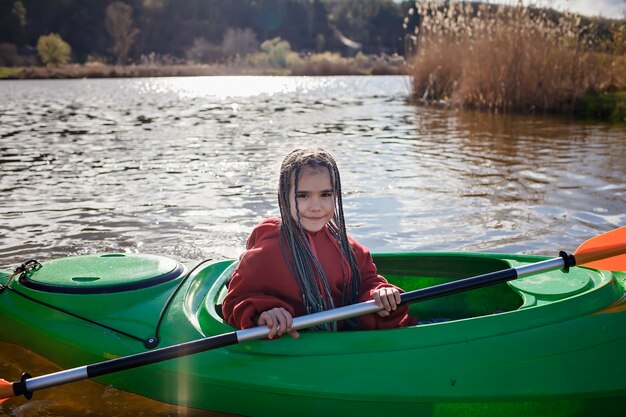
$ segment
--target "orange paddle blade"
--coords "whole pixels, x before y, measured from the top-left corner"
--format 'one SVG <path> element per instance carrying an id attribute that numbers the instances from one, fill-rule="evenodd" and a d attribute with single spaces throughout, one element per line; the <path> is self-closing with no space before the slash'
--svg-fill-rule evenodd
<path id="1" fill-rule="evenodd" d="M 0 403 L 14 396 L 14 393 L 12 384 L 7 381 L 3 379 L 0 379 Z"/>
<path id="2" fill-rule="evenodd" d="M 615 271 L 626 271 L 626 225 L 585 241 L 574 253 L 577 265 L 582 266 L 599 269 Z"/>

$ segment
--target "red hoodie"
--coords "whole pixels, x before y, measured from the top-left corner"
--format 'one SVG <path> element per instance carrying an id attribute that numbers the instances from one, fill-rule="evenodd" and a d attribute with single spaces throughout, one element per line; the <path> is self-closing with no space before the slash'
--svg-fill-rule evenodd
<path id="1" fill-rule="evenodd" d="M 242 329 L 256 326 L 254 319 L 264 311 L 277 307 L 283 307 L 294 317 L 305 315 L 306 311 L 302 299 L 302 293 L 296 278 L 291 272 L 283 256 L 279 241 L 280 218 L 270 218 L 264 220 L 256 226 L 248 239 L 246 246 L 247 250 L 243 255 L 231 279 L 228 293 L 223 302 L 222 309 L 224 317 L 230 325 Z M 342 307 L 342 291 L 345 284 L 344 270 L 349 271 L 347 261 L 341 252 L 337 241 L 326 227 L 317 233 L 308 233 L 310 242 L 325 272 L 335 307 Z M 349 242 L 353 249 L 361 276 L 361 284 L 357 301 L 361 302 L 373 299 L 373 290 L 385 287 L 395 287 L 378 274 L 368 249 L 349 237 Z M 381 329 L 408 326 L 416 323 L 416 318 L 408 316 L 408 306 L 400 306 L 388 316 L 384 318 L 375 313 L 358 317 L 361 329 Z M 345 324 L 338 322 L 338 329 L 345 328 Z"/>

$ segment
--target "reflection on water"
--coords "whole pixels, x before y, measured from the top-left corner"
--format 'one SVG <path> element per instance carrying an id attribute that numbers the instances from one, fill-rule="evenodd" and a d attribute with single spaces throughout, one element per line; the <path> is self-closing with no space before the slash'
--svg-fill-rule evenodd
<path id="1" fill-rule="evenodd" d="M 0 404 L 0 416 L 24 417 L 39 416 L 55 416 L 64 417 L 68 416 L 117 417 L 155 416 L 162 417 L 227 417 L 228 415 L 201 411 L 147 400 L 142 397 L 89 381 L 82 381 L 35 392 L 31 400 L 20 397 L 11 399 L 4 403 Z M 28 372 L 35 376 L 56 372 L 61 370 L 53 364 L 30 352 L 10 344 L 0 342 L 0 370 L 2 379 L 12 381 L 19 380 L 20 376 L 23 371 L 20 366 L 28 365 Z"/>
<path id="2" fill-rule="evenodd" d="M 280 159 L 292 148 L 313 145 L 326 147 L 336 156 L 342 173 L 346 214 L 350 232 L 374 251 L 431 250 L 495 251 L 555 254 L 561 249 L 573 251 L 583 240 L 626 223 L 626 127 L 541 117 L 499 116 L 418 108 L 406 104 L 409 83 L 406 77 L 197 77 L 184 78 L 48 81 L 4 81 L 0 83 L 0 240 L 0 268 L 9 269 L 28 258 L 43 260 L 73 254 L 113 251 L 165 254 L 184 261 L 238 256 L 249 230 L 263 217 L 278 214 L 275 204 L 276 175 Z M 46 410 L 27 415 L 48 415 Z M 77 415 L 83 403 L 76 401 Z"/>

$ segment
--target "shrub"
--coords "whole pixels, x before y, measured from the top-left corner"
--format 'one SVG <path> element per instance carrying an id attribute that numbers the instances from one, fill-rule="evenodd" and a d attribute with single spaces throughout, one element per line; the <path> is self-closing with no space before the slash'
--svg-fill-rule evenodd
<path id="1" fill-rule="evenodd" d="M 52 33 L 40 37 L 37 43 L 37 51 L 41 61 L 46 65 L 63 65 L 70 62 L 71 48 L 69 44 L 64 41 L 58 34 Z"/>
<path id="2" fill-rule="evenodd" d="M 21 61 L 18 53 L 16 45 L 9 43 L 0 43 L 0 66 L 19 66 Z"/>
<path id="3" fill-rule="evenodd" d="M 253 68 L 267 68 L 271 66 L 268 54 L 264 52 L 259 52 L 248 55 L 243 61 L 244 65 L 249 65 Z"/>
<path id="4" fill-rule="evenodd" d="M 85 61 L 85 65 L 88 66 L 101 66 L 108 65 L 109 61 L 107 58 L 98 54 L 89 54 L 86 59 Z"/>
<path id="5" fill-rule="evenodd" d="M 369 66 L 362 68 L 358 65 L 356 59 L 346 58 L 337 53 L 326 52 L 309 55 L 304 59 L 297 61 L 290 62 L 290 66 L 293 75 L 333 75 L 340 74 L 344 75 L 363 74 L 367 73 Z"/>
<path id="6" fill-rule="evenodd" d="M 283 40 L 279 37 L 277 37 L 272 39 L 264 41 L 261 45 L 261 50 L 267 54 L 269 61 L 271 65 L 277 68 L 286 68 L 288 61 L 288 56 L 292 53 L 290 45 L 288 41 Z"/>

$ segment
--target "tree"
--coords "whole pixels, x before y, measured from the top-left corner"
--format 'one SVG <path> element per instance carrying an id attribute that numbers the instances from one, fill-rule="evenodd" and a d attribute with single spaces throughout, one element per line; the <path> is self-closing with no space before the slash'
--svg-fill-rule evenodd
<path id="1" fill-rule="evenodd" d="M 186 56 L 189 61 L 197 63 L 216 61 L 222 57 L 221 47 L 208 42 L 205 38 L 201 37 L 195 39 L 192 46 L 186 51 Z"/>
<path id="2" fill-rule="evenodd" d="M 25 27 L 27 22 L 27 16 L 26 9 L 23 4 L 21 0 L 17 0 L 14 4 L 14 6 L 12 10 L 12 12 L 17 18 L 19 22 L 20 27 Z"/>
<path id="3" fill-rule="evenodd" d="M 20 55 L 25 55 L 30 46 L 36 45 L 39 36 L 54 33 L 61 34 L 64 40 L 72 46 L 72 61 L 83 61 L 90 55 L 109 56 L 112 62 L 128 63 L 143 54 L 171 55 L 181 59 L 197 39 L 204 38 L 214 50 L 210 54 L 218 59 L 247 54 L 257 42 L 278 37 L 289 42 L 291 49 L 300 53 L 330 51 L 342 51 L 346 48 L 334 35 L 333 26 L 347 37 L 362 44 L 364 53 L 394 52 L 397 39 L 403 37 L 402 24 L 404 14 L 415 0 L 351 0 L 91 0 L 0 0 L 0 43 L 15 44 Z M 207 45 L 198 44 L 200 52 Z M 604 25 L 598 21 L 598 28 Z"/>
<path id="4" fill-rule="evenodd" d="M 16 45 L 9 43 L 0 43 L 0 66 L 18 66 L 20 62 L 20 59 Z"/>
<path id="5" fill-rule="evenodd" d="M 222 43 L 222 50 L 225 56 L 231 57 L 234 56 L 238 56 L 242 57 L 254 52 L 258 49 L 259 44 L 256 38 L 256 34 L 249 28 L 242 29 L 236 28 L 228 28 L 224 36 Z"/>
<path id="6" fill-rule="evenodd" d="M 118 1 L 109 5 L 106 10 L 105 25 L 106 29 L 113 41 L 113 46 L 111 50 L 117 59 L 117 64 L 121 64 L 125 63 L 129 53 L 140 31 L 133 26 L 132 13 L 132 7 L 122 2 Z"/>
<path id="7" fill-rule="evenodd" d="M 42 62 L 47 65 L 51 64 L 54 65 L 61 65 L 69 63 L 71 52 L 71 46 L 63 40 L 59 35 L 55 33 L 39 37 L 37 44 L 37 52 Z"/>

